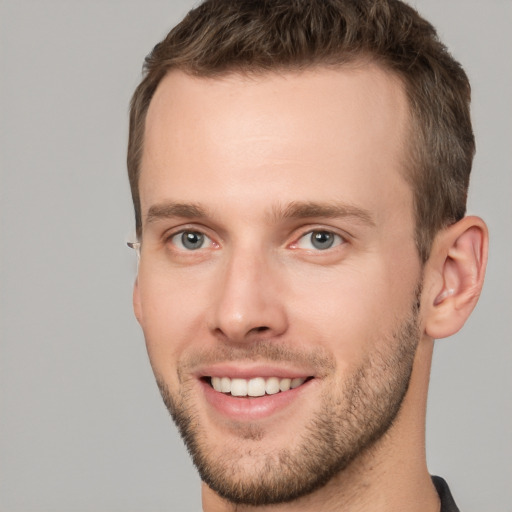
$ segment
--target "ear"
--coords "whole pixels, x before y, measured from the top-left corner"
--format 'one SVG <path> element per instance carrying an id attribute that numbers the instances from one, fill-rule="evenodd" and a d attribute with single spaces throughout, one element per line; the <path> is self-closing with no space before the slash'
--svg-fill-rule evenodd
<path id="1" fill-rule="evenodd" d="M 426 265 L 424 285 L 425 296 L 423 300 L 425 333 L 432 338 L 443 338 L 451 335 L 460 330 L 476 305 L 483 285 L 488 251 L 488 232 L 487 227 L 483 220 L 477 217 L 469 216 L 439 232 L 434 241 L 430 257 Z"/>
<path id="2" fill-rule="evenodd" d="M 133 307 L 135 316 L 140 325 L 142 326 L 142 310 L 140 298 L 140 294 L 138 282 L 138 277 L 137 277 L 134 283 L 133 292 Z"/>

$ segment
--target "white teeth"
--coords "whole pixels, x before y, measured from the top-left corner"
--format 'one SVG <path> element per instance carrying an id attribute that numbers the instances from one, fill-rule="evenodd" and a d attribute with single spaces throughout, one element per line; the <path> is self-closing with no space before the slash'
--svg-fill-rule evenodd
<path id="1" fill-rule="evenodd" d="M 221 392 L 228 393 L 231 391 L 231 379 L 227 378 L 228 377 L 224 377 L 220 379 L 221 381 Z"/>
<path id="2" fill-rule="evenodd" d="M 279 379 L 275 377 L 268 378 L 265 384 L 265 392 L 270 395 L 278 393 L 280 391 L 279 384 Z"/>
<path id="3" fill-rule="evenodd" d="M 261 378 L 253 378 L 248 381 L 247 392 L 248 396 L 261 396 L 265 395 L 265 379 Z"/>
<path id="4" fill-rule="evenodd" d="M 297 388 L 298 387 L 304 383 L 306 379 L 304 378 L 296 378 L 291 380 L 291 384 L 290 385 L 291 389 Z"/>
<path id="5" fill-rule="evenodd" d="M 281 378 L 279 385 L 280 391 L 288 391 L 290 388 L 291 383 L 291 379 L 287 378 L 283 378 L 282 380 Z"/>
<path id="6" fill-rule="evenodd" d="M 221 391 L 221 379 L 218 377 L 212 377 L 211 381 L 212 383 L 212 385 L 216 392 L 217 391 Z"/>
<path id="7" fill-rule="evenodd" d="M 231 379 L 227 377 L 211 377 L 211 384 L 215 391 L 225 393 L 229 393 L 233 396 L 242 397 L 246 396 L 257 397 L 266 395 L 271 395 L 297 388 L 305 382 L 307 378 L 294 378 L 296 379 L 271 377 L 266 379 L 259 377 L 246 380 L 246 379 L 237 378 Z"/>
<path id="8" fill-rule="evenodd" d="M 234 396 L 247 396 L 248 386 L 248 382 L 244 379 L 232 379 L 231 382 L 231 394 Z"/>

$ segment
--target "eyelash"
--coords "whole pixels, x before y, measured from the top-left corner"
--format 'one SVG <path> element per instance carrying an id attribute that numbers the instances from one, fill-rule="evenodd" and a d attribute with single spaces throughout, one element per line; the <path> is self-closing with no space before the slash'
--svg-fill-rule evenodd
<path id="1" fill-rule="evenodd" d="M 296 249 L 300 248 L 316 252 L 322 252 L 327 251 L 334 248 L 346 243 L 346 239 L 339 234 L 331 230 L 325 229 L 313 229 L 301 235 L 297 240 L 297 241 L 290 245 L 291 248 Z M 327 235 L 331 237 L 331 243 L 326 247 L 322 248 L 314 247 L 315 242 L 313 237 L 316 233 L 317 237 L 316 242 L 323 243 L 319 235 Z M 301 242 L 303 242 L 309 236 L 312 248 L 301 246 Z"/>
<path id="2" fill-rule="evenodd" d="M 177 250 L 184 252 L 193 252 L 196 250 L 202 249 L 204 247 L 197 247 L 197 249 L 190 249 L 185 247 L 183 238 L 185 234 L 194 235 L 198 235 L 204 239 L 202 240 L 209 240 L 211 245 L 215 246 L 216 248 L 220 246 L 212 240 L 212 238 L 207 235 L 202 231 L 197 229 L 182 229 L 181 231 L 175 232 L 171 234 L 166 238 L 166 242 L 173 243 L 173 239 L 181 236 L 181 243 L 182 247 Z M 176 245 L 175 241 L 174 243 L 175 247 Z"/>
<path id="3" fill-rule="evenodd" d="M 318 229 L 311 229 L 301 234 L 296 240 L 287 246 L 293 250 L 302 249 L 312 252 L 317 252 L 321 253 L 340 246 L 347 242 L 346 237 L 329 229 L 316 228 Z M 173 244 L 178 252 L 188 252 L 192 253 L 201 249 L 212 248 L 218 248 L 221 246 L 217 243 L 201 229 L 189 228 L 174 232 L 165 237 L 165 242 Z M 209 247 L 200 246 L 196 248 L 188 248 L 184 246 L 185 241 L 183 238 L 185 234 L 194 235 L 199 235 L 204 240 L 209 240 Z M 322 243 L 320 236 L 327 235 L 331 237 L 332 241 L 327 247 L 323 248 L 315 247 L 314 242 L 311 237 L 316 234 L 317 236 L 317 242 Z M 305 247 L 304 241 L 309 235 L 311 247 Z M 179 243 L 182 247 L 177 247 L 176 239 L 176 237 L 181 237 Z M 191 244 L 194 242 L 190 240 Z"/>

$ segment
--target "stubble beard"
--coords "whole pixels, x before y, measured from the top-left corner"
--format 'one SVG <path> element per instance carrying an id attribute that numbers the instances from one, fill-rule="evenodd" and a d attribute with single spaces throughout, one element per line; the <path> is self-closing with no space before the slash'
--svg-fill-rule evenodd
<path id="1" fill-rule="evenodd" d="M 418 322 L 419 292 L 412 312 L 392 335 L 383 340 L 355 373 L 333 392 L 332 386 L 323 393 L 317 413 L 306 426 L 294 448 L 283 447 L 265 454 L 265 431 L 256 425 L 246 425 L 237 432 L 242 448 L 244 443 L 262 443 L 261 449 L 254 448 L 241 455 L 233 445 L 225 446 L 223 450 L 212 450 L 205 427 L 198 420 L 199 416 L 192 402 L 190 390 L 185 386 L 180 392 L 173 395 L 164 381 L 157 375 L 157 383 L 165 404 L 178 428 L 202 480 L 215 492 L 232 503 L 259 506 L 289 502 L 309 494 L 322 487 L 377 443 L 391 427 L 399 411 L 409 385 L 415 353 L 420 337 Z M 249 469 L 242 462 L 253 456 L 254 462 Z M 271 353 L 273 345 L 269 343 L 263 350 Z"/>

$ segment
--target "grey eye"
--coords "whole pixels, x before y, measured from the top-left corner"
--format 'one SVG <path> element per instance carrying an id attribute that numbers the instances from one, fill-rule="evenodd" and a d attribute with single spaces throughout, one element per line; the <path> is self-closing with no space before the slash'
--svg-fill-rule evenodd
<path id="1" fill-rule="evenodd" d="M 312 246 L 319 250 L 323 250 L 328 249 L 333 246 L 335 239 L 335 234 L 325 231 L 315 231 L 310 234 Z"/>
<path id="2" fill-rule="evenodd" d="M 300 238 L 297 244 L 297 248 L 312 250 L 312 249 L 321 251 L 326 250 L 339 245 L 344 242 L 343 238 L 339 235 L 330 231 L 324 230 L 315 230 L 307 233 Z"/>
<path id="3" fill-rule="evenodd" d="M 193 231 L 185 231 L 176 234 L 172 237 L 172 241 L 178 248 L 186 250 L 196 250 L 202 248 L 205 242 L 205 235 L 199 232 Z"/>

